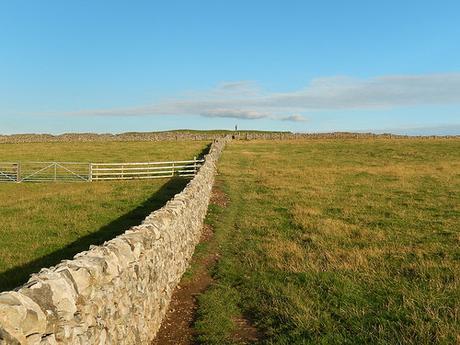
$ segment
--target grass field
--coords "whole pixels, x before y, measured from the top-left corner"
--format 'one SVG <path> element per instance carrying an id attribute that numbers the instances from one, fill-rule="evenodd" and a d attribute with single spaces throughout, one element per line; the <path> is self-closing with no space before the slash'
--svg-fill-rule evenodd
<path id="1" fill-rule="evenodd" d="M 219 166 L 218 184 L 231 200 L 227 207 L 212 206 L 208 218 L 216 232 L 214 241 L 220 246 L 220 259 L 213 271 L 215 283 L 199 300 L 198 320 L 195 325 L 203 344 L 234 344 L 235 320 L 242 317 L 249 319 L 261 331 L 260 344 L 459 344 L 460 338 L 460 139 L 442 140 L 327 140 L 280 142 L 267 141 L 233 142 L 227 146 Z"/>
<path id="2" fill-rule="evenodd" d="M 153 210 L 161 206 L 184 187 L 188 180 L 178 179 L 173 180 L 158 179 L 146 181 L 122 181 L 86 183 L 42 183 L 38 184 L 26 183 L 19 184 L 5 183 L 0 184 L 0 291 L 14 288 L 27 280 L 30 273 L 57 263 L 62 259 L 69 258 L 93 244 L 98 244 L 115 236 L 133 225 L 139 224 L 142 219 Z M 208 143 L 197 141 L 179 142 L 124 142 L 68 143 L 0 144 L 0 161 L 24 161 L 28 160 L 41 161 L 121 162 L 171 160 L 189 159 L 203 151 Z"/>

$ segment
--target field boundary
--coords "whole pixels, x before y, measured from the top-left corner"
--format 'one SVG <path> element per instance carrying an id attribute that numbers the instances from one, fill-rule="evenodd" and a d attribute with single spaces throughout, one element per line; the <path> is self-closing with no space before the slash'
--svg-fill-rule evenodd
<path id="1" fill-rule="evenodd" d="M 173 291 L 186 269 L 200 238 L 215 176 L 217 162 L 227 140 L 213 142 L 203 165 L 187 186 L 163 207 L 147 216 L 141 225 L 130 228 L 123 234 L 99 246 L 93 246 L 87 251 L 78 254 L 71 260 L 65 260 L 55 266 L 32 275 L 28 282 L 12 291 L 0 293 L 0 344 L 131 344 L 150 343 L 156 335 L 169 305 Z"/>
<path id="2" fill-rule="evenodd" d="M 287 140 L 310 139 L 368 139 L 372 138 L 395 139 L 411 139 L 416 138 L 420 139 L 459 138 L 459 135 L 433 135 L 429 136 L 411 135 L 402 135 L 387 133 L 378 134 L 374 133 L 333 132 L 327 133 L 305 133 L 283 132 L 245 131 L 231 131 L 227 130 L 215 131 L 187 131 L 155 132 L 143 132 L 112 134 L 78 133 L 70 133 L 58 135 L 42 134 L 24 134 L 0 135 L 0 144 L 35 143 L 70 142 L 123 142 L 144 141 L 157 142 L 162 141 L 166 142 L 177 141 L 203 141 L 223 139 L 228 136 L 238 140 L 255 140 L 259 139 L 268 140 Z"/>
<path id="3" fill-rule="evenodd" d="M 59 181 L 70 182 L 89 182 L 109 180 L 124 180 L 143 179 L 168 178 L 176 176 L 181 177 L 194 177 L 199 169 L 204 163 L 204 159 L 198 159 L 194 156 L 193 160 L 168 161 L 160 162 L 136 162 L 114 163 L 92 163 L 70 162 L 0 162 L 0 182 L 13 182 L 17 183 L 28 182 L 55 182 Z"/>

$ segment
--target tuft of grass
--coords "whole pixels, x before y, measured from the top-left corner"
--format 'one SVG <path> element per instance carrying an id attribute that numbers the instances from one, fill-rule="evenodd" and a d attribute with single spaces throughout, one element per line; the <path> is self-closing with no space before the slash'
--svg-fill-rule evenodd
<path id="1" fill-rule="evenodd" d="M 138 224 L 152 211 L 160 207 L 189 182 L 185 179 L 156 179 L 144 180 L 82 183 L 0 183 L 0 291 L 14 288 L 27 280 L 30 273 L 57 263 L 61 260 L 69 258 L 93 244 L 99 244 L 116 236 L 134 225 Z M 100 161 L 152 161 L 178 159 L 189 159 L 198 154 L 206 147 L 207 142 L 189 141 L 191 142 L 119 142 L 73 143 L 0 144 L 0 160 L 44 160 L 77 161 L 85 160 Z"/>
<path id="2" fill-rule="evenodd" d="M 235 326 L 233 320 L 240 315 L 240 310 L 237 305 L 239 301 L 239 295 L 235 290 L 227 286 L 220 286 L 222 287 L 210 289 L 204 296 L 204 298 L 199 298 L 198 302 L 200 306 L 197 317 L 198 321 L 194 325 L 198 335 L 197 340 L 199 343 L 212 345 L 217 344 L 222 345 L 233 344 L 232 334 L 235 330 Z"/>
<path id="3" fill-rule="evenodd" d="M 228 207 L 219 211 L 214 226 L 221 250 L 221 258 L 214 273 L 215 285 L 200 297 L 198 329 L 203 344 L 231 343 L 232 317 L 236 310 L 249 317 L 264 335 L 260 344 L 451 344 L 460 342 L 460 139 L 419 140 L 357 139 L 353 140 L 316 140 L 232 142 L 225 150 L 219 166 L 219 179 L 231 201 Z"/>

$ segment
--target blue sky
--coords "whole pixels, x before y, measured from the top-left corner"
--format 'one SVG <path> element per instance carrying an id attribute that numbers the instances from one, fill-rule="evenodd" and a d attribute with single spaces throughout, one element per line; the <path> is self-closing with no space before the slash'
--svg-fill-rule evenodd
<path id="1" fill-rule="evenodd" d="M 0 0 L 0 133 L 46 132 L 51 133 L 149 131 L 179 128 L 207 129 L 218 128 L 265 129 L 304 132 L 353 131 L 387 131 L 415 134 L 460 134 L 460 1 L 289 1 L 236 1 L 103 1 L 99 0 L 49 1 Z"/>

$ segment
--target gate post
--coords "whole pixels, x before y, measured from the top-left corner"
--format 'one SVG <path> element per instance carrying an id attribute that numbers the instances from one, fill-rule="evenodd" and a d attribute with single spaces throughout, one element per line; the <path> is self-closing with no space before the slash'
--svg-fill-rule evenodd
<path id="1" fill-rule="evenodd" d="M 92 182 L 92 170 L 93 166 L 92 168 L 92 163 L 89 163 L 89 169 L 88 178 L 88 182 Z"/>
<path id="2" fill-rule="evenodd" d="M 21 182 L 21 164 L 22 163 L 18 162 L 16 164 L 16 181 L 17 183 Z"/>

